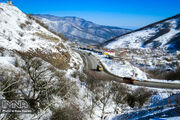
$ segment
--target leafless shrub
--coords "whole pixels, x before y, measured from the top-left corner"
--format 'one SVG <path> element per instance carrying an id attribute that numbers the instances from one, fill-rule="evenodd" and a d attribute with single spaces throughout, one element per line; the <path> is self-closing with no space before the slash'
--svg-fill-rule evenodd
<path id="1" fill-rule="evenodd" d="M 59 40 L 59 39 L 53 36 L 45 34 L 46 33 L 42 33 L 36 32 L 35 35 L 41 38 L 55 42 L 58 42 Z"/>
<path id="2" fill-rule="evenodd" d="M 68 40 L 62 33 L 58 33 L 52 30 L 49 30 L 49 31 L 58 36 L 62 39 L 66 41 L 67 40 Z"/>
<path id="3" fill-rule="evenodd" d="M 8 37 L 8 41 L 11 41 L 11 39 L 12 38 Z"/>
<path id="4" fill-rule="evenodd" d="M 84 117 L 84 113 L 81 111 L 80 110 L 76 104 L 76 106 L 74 105 L 72 106 L 67 106 L 63 108 L 56 109 L 54 110 L 52 115 L 50 119 L 53 120 L 84 120 L 85 118 Z"/>
<path id="5" fill-rule="evenodd" d="M 24 46 L 24 44 L 20 39 L 17 44 L 22 47 Z"/>
<path id="6" fill-rule="evenodd" d="M 19 118 L 18 119 L 18 114 L 16 113 L 11 113 L 6 116 L 6 120 L 18 120 Z"/>
<path id="7" fill-rule="evenodd" d="M 57 88 L 53 89 L 53 94 L 58 95 L 56 96 L 61 96 L 61 98 L 65 100 L 72 97 L 77 97 L 79 89 L 76 84 L 76 82 L 71 81 L 67 78 L 65 77 L 61 77 L 63 78 L 59 78 L 59 80 L 57 84 L 56 83 L 56 87 Z"/>
<path id="8" fill-rule="evenodd" d="M 167 71 L 164 69 L 157 69 L 149 71 L 148 72 L 151 78 L 161 79 L 168 80 L 180 80 L 180 68 L 179 68 L 175 71 Z"/>
<path id="9" fill-rule="evenodd" d="M 66 41 L 67 40 L 69 40 L 61 33 L 57 33 L 55 34 L 61 38 Z"/>
<path id="10" fill-rule="evenodd" d="M 18 26 L 22 29 L 24 29 L 26 26 L 26 24 L 24 23 L 22 23 Z"/>
<path id="11" fill-rule="evenodd" d="M 117 105 L 120 104 L 125 104 L 126 103 L 125 99 L 126 100 L 125 98 L 128 93 L 129 89 L 124 85 L 120 83 L 114 82 L 113 83 L 111 89 L 111 90 L 114 95 L 113 94 L 113 99 Z"/>
<path id="12" fill-rule="evenodd" d="M 30 14 L 26 14 L 29 19 L 33 20 L 40 25 L 46 29 L 49 30 L 49 27 L 39 20 Z"/>
<path id="13" fill-rule="evenodd" d="M 26 15 L 29 19 L 34 20 L 34 17 L 30 14 L 26 14 Z"/>
<path id="14" fill-rule="evenodd" d="M 15 74 L 6 72 L 3 73 L 2 74 L 1 72 L 0 77 L 2 77 L 2 80 L 0 82 L 0 90 L 3 94 L 3 97 L 4 95 L 6 99 L 14 99 L 19 98 L 18 89 L 20 85 L 21 80 L 20 76 L 21 77 L 19 74 Z"/>
<path id="15" fill-rule="evenodd" d="M 172 71 L 164 75 L 164 78 L 167 80 L 180 80 L 180 69 L 179 67 L 176 71 Z"/>
<path id="16" fill-rule="evenodd" d="M 153 92 L 147 89 L 143 88 L 137 88 L 136 90 L 129 94 L 128 94 L 127 98 L 127 102 L 130 107 L 134 107 L 137 103 L 137 105 L 140 109 L 149 98 L 150 97 L 153 95 Z"/>
<path id="17" fill-rule="evenodd" d="M 32 23 L 28 21 L 25 21 L 25 24 L 28 25 L 32 25 Z"/>
<path id="18" fill-rule="evenodd" d="M 45 61 L 46 61 L 51 64 L 55 67 L 61 69 L 67 69 L 69 66 L 70 57 L 69 53 L 62 52 L 61 54 L 59 53 L 46 53 L 39 49 L 35 49 L 37 50 L 27 51 L 29 52 L 24 52 L 16 51 L 23 59 L 27 58 L 31 58 L 36 57 L 43 59 Z"/>
<path id="19" fill-rule="evenodd" d="M 40 108 L 43 109 L 52 99 L 52 91 L 53 85 L 52 78 L 54 77 L 46 77 L 46 73 L 48 70 L 48 68 L 43 68 L 43 64 L 41 59 L 34 58 L 32 59 L 27 59 L 29 58 L 25 59 L 25 65 L 23 66 L 22 67 L 27 74 L 24 78 L 25 78 L 25 81 L 21 84 L 21 88 L 19 89 L 23 97 L 23 98 L 27 99 L 31 99 L 39 101 L 40 105 Z M 28 91 L 24 88 L 31 88 Z M 32 108 L 34 108 L 33 106 Z"/>
<path id="20" fill-rule="evenodd" d="M 114 113 L 117 114 L 118 114 L 118 110 L 117 109 L 119 105 L 126 105 L 127 103 L 127 95 L 128 95 L 130 90 L 129 89 L 128 87 L 120 83 L 114 82 L 113 82 L 111 87 L 112 95 L 112 99 L 115 103 L 116 107 L 115 106 Z"/>
<path id="21" fill-rule="evenodd" d="M 30 39 L 33 41 L 35 41 L 35 38 Z"/>
<path id="22" fill-rule="evenodd" d="M 84 70 L 84 72 L 87 76 L 85 81 L 82 81 L 87 83 L 87 85 L 91 88 L 89 89 L 94 89 L 94 87 L 97 87 L 99 83 L 109 81 L 115 80 L 115 78 L 107 75 L 101 74 L 98 72 L 94 70 L 90 71 L 91 70 Z"/>
<path id="23" fill-rule="evenodd" d="M 15 67 L 19 67 L 19 62 L 17 57 L 15 57 L 15 64 L 14 62 Z"/>
<path id="24" fill-rule="evenodd" d="M 20 32 L 19 31 L 19 36 L 22 37 L 24 36 L 24 33 Z"/>
<path id="25" fill-rule="evenodd" d="M 86 79 L 86 75 L 82 72 L 78 71 L 74 71 L 76 72 L 73 72 L 72 76 L 71 74 L 72 77 L 77 78 L 78 76 L 79 80 L 81 80 L 83 83 Z"/>
<path id="26" fill-rule="evenodd" d="M 0 11 L 4 11 L 4 9 L 2 8 L 0 8 Z"/>
<path id="27" fill-rule="evenodd" d="M 0 50 L 1 56 L 4 56 L 4 51 L 5 49 L 1 47 L 0 46 Z"/>

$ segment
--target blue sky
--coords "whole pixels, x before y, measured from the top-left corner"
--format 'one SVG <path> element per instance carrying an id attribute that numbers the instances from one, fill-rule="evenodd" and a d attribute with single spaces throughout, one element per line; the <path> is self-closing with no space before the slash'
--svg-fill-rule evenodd
<path id="1" fill-rule="evenodd" d="M 109 25 L 122 27 L 133 28 L 138 28 L 143 26 L 154 22 L 180 13 L 180 0 L 16 0 L 12 0 L 16 6 L 18 6 L 22 11 L 27 13 L 42 14 L 50 14 L 60 16 L 75 16 L 80 17 L 93 22 L 104 25 Z"/>

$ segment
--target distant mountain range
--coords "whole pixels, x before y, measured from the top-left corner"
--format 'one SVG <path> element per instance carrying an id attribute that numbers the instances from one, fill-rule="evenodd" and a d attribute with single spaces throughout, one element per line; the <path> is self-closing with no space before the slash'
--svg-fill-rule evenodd
<path id="1" fill-rule="evenodd" d="M 165 48 L 165 49 L 174 51 L 175 50 L 180 50 L 180 14 L 177 15 L 163 20 L 162 20 L 144 27 L 136 30 L 135 31 L 131 31 L 122 35 L 121 35 L 109 40 L 102 44 L 102 46 L 113 49 L 120 48 L 154 48 L 152 49 L 161 48 Z"/>
<path id="2" fill-rule="evenodd" d="M 49 15 L 34 14 L 33 16 L 34 16 L 39 19 L 47 25 L 51 29 L 57 32 L 59 32 L 61 33 L 67 38 L 71 41 L 79 43 L 88 44 L 99 44 L 104 42 L 115 37 L 131 31 L 130 29 L 126 29 L 122 28 L 109 26 L 99 25 L 89 21 L 76 17 L 60 17 Z"/>

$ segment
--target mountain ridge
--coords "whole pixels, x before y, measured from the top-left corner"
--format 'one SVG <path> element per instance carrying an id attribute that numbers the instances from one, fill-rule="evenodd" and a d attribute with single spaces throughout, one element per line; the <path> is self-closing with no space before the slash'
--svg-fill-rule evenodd
<path id="1" fill-rule="evenodd" d="M 112 44 L 114 43 L 114 44 L 122 42 L 122 44 L 118 46 L 120 46 L 126 42 L 126 46 L 127 48 L 133 41 L 135 45 L 135 41 L 139 44 L 138 46 L 139 48 L 144 47 L 146 47 L 151 44 L 154 44 L 155 48 L 164 46 L 168 47 L 165 49 L 175 49 L 173 48 L 171 47 L 173 46 L 168 44 L 173 43 L 176 49 L 180 49 L 178 46 L 179 37 L 180 37 L 178 33 L 180 32 L 179 27 L 180 29 L 180 14 L 177 14 L 177 15 L 170 17 L 167 18 L 156 22 L 143 27 L 136 30 L 132 31 L 129 32 L 113 38 L 104 42 L 101 46 L 112 48 L 113 48 Z M 141 45 L 137 42 L 140 42 L 141 40 Z M 162 41 L 166 42 L 167 43 L 162 43 Z M 175 42 L 175 40 L 177 42 L 177 46 Z M 116 48 L 118 48 L 117 44 L 116 47 L 114 46 Z M 144 34 L 141 32 L 144 31 Z M 144 36 L 142 35 L 147 34 Z M 175 39 L 172 41 L 170 40 Z M 125 46 L 125 45 L 123 46 L 124 48 Z M 108 46 L 110 45 L 111 47 Z M 134 34 L 134 38 L 133 36 Z M 129 38 L 129 42 L 128 40 Z M 150 48 L 152 48 L 151 46 Z M 139 34 L 140 33 L 142 34 Z M 160 40 L 157 40 L 158 39 Z"/>
<path id="2" fill-rule="evenodd" d="M 78 17 L 72 16 L 60 17 L 52 15 L 45 14 L 34 14 L 32 15 L 39 19 L 47 25 L 52 29 L 65 35 L 65 37 L 69 39 L 70 41 L 82 43 L 89 44 L 98 44 L 102 43 L 107 40 L 116 36 L 130 31 L 130 29 L 126 29 L 118 27 L 112 26 L 99 25 L 90 21 L 88 21 L 84 19 Z"/>

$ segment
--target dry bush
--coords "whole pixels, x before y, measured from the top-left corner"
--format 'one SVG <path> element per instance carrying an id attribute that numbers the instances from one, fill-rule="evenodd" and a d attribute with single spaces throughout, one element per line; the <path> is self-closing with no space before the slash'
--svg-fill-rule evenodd
<path id="1" fill-rule="evenodd" d="M 86 76 L 83 72 L 77 71 L 73 72 L 73 74 L 71 76 L 75 78 L 79 77 L 79 80 L 83 82 L 85 82 L 86 78 Z"/>
<path id="2" fill-rule="evenodd" d="M 62 77 L 61 79 L 60 77 L 58 83 L 56 83 L 56 86 L 53 90 L 53 94 L 54 94 L 61 97 L 61 98 L 65 100 L 69 98 L 76 97 L 78 96 L 79 89 L 77 85 L 76 86 L 76 82 L 74 82 L 69 79 L 65 77 Z"/>
<path id="3" fill-rule="evenodd" d="M 33 18 L 32 14 L 26 14 L 26 15 L 29 19 L 34 20 L 34 16 Z"/>
<path id="4" fill-rule="evenodd" d="M 0 84 L 1 88 L 0 86 L 0 91 L 2 91 L 3 95 L 6 99 L 17 99 L 19 98 L 18 89 L 20 85 L 21 79 L 20 77 L 22 77 L 18 74 L 6 72 L 4 72 L 0 74 L 1 79 Z"/>
<path id="5" fill-rule="evenodd" d="M 61 108 L 54 110 L 52 115 L 50 119 L 51 120 L 84 120 L 85 118 L 84 117 L 84 113 L 80 111 L 77 105 L 75 106 L 76 105 L 72 106 L 67 106 L 63 108 Z"/>
<path id="6" fill-rule="evenodd" d="M 22 37 L 24 36 L 24 33 L 20 32 L 19 31 L 19 36 Z"/>
<path id="7" fill-rule="evenodd" d="M 9 36 L 8 39 L 8 41 L 11 41 L 12 40 Z"/>
<path id="8" fill-rule="evenodd" d="M 84 72 L 86 75 L 86 79 L 82 79 L 84 80 L 81 82 L 85 82 L 90 90 L 93 91 L 93 89 L 94 89 L 99 86 L 100 83 L 101 85 L 101 82 L 108 81 L 112 79 L 101 74 L 96 71 L 84 70 Z"/>
<path id="9" fill-rule="evenodd" d="M 0 8 L 0 11 L 4 11 L 4 9 L 2 8 Z"/>
<path id="10" fill-rule="evenodd" d="M 78 78 L 77 77 L 81 76 L 81 72 L 79 71 L 74 71 L 76 72 L 72 72 L 74 73 L 70 75 L 74 78 Z"/>
<path id="11" fill-rule="evenodd" d="M 21 88 L 19 88 L 20 92 L 25 99 L 30 100 L 30 99 L 37 100 L 41 109 L 45 108 L 52 99 L 52 90 L 54 82 L 52 80 L 53 78 L 54 77 L 49 75 L 47 78 L 46 75 L 48 70 L 48 66 L 47 68 L 44 68 L 44 64 L 41 59 L 35 58 L 31 58 L 33 59 L 25 59 L 25 65 L 21 68 L 25 71 L 26 75 L 24 76 L 24 80 L 21 84 Z M 24 88 L 29 88 L 28 91 Z M 32 106 L 32 108 L 37 108 L 34 106 Z M 34 105 L 33 103 L 32 105 Z"/>
<path id="12" fill-rule="evenodd" d="M 20 66 L 19 63 L 18 59 L 19 58 L 15 57 L 15 62 L 14 63 L 15 67 L 19 67 Z"/>
<path id="13" fill-rule="evenodd" d="M 169 80 L 180 80 L 180 68 L 179 68 L 175 71 L 173 71 L 168 73 L 164 75 L 164 79 Z"/>
<path id="14" fill-rule="evenodd" d="M 16 113 L 11 113 L 7 115 L 5 119 L 8 120 L 18 120 L 20 118 L 17 116 L 20 116 Z"/>
<path id="15" fill-rule="evenodd" d="M 35 32 L 37 33 L 33 34 L 41 38 L 49 40 L 55 42 L 59 42 L 59 39 L 50 35 L 48 35 L 44 33 Z"/>
<path id="16" fill-rule="evenodd" d="M 113 94 L 113 100 L 117 105 L 120 104 L 126 104 L 127 101 L 126 100 L 127 95 L 129 91 L 128 87 L 122 84 L 115 82 L 113 82 L 111 89 L 111 90 Z"/>
<path id="17" fill-rule="evenodd" d="M 59 33 L 55 34 L 57 35 L 61 38 L 66 41 L 67 40 L 68 40 L 63 34 Z"/>
<path id="18" fill-rule="evenodd" d="M 59 52 L 60 49 L 65 49 L 65 47 L 62 43 L 58 43 L 58 46 L 57 44 L 56 48 Z"/>
<path id="19" fill-rule="evenodd" d="M 163 68 L 159 69 L 147 70 L 145 70 L 147 74 L 148 72 L 149 77 L 151 78 L 160 79 L 164 79 L 164 74 L 166 73 L 165 68 Z"/>
<path id="20" fill-rule="evenodd" d="M 32 23 L 28 21 L 25 21 L 25 24 L 28 25 L 32 25 Z"/>
<path id="21" fill-rule="evenodd" d="M 49 30 L 49 27 L 39 20 L 35 18 L 34 17 L 35 22 L 39 24 L 41 26 L 48 30 Z"/>
<path id="22" fill-rule="evenodd" d="M 29 19 L 33 20 L 41 26 L 48 30 L 49 30 L 49 27 L 39 20 L 30 14 L 26 14 Z"/>
<path id="23" fill-rule="evenodd" d="M 24 23 L 22 23 L 18 26 L 22 29 L 24 29 L 26 26 L 26 24 Z"/>
<path id="24" fill-rule="evenodd" d="M 133 91 L 133 92 L 128 94 L 127 98 L 127 102 L 129 106 L 133 108 L 134 107 L 137 105 L 140 109 L 144 104 L 153 94 L 153 92 L 145 88 L 137 88 L 137 89 Z"/>
<path id="25" fill-rule="evenodd" d="M 2 47 L 0 47 L 0 50 L 1 56 L 4 56 L 4 51 L 6 50 Z"/>
<path id="26" fill-rule="evenodd" d="M 35 38 L 31 38 L 32 42 L 33 41 L 37 40 Z"/>
<path id="27" fill-rule="evenodd" d="M 161 79 L 168 80 L 180 80 L 180 68 L 179 68 L 175 71 L 171 71 L 169 72 L 164 69 L 165 70 L 161 69 L 163 70 L 158 69 L 149 71 L 148 72 L 151 78 Z"/>
<path id="28" fill-rule="evenodd" d="M 69 67 L 70 57 L 69 53 L 66 52 L 62 52 L 62 54 L 58 53 L 45 53 L 41 50 L 39 49 L 35 49 L 37 50 L 30 50 L 27 52 L 14 51 L 17 52 L 23 59 L 27 59 L 26 58 L 30 59 L 34 57 L 38 57 L 51 64 L 55 67 L 60 69 L 64 69 L 63 70 L 68 68 Z"/>

